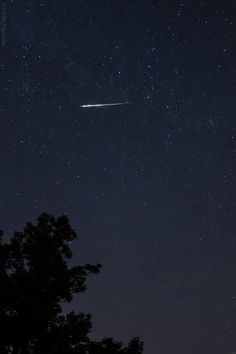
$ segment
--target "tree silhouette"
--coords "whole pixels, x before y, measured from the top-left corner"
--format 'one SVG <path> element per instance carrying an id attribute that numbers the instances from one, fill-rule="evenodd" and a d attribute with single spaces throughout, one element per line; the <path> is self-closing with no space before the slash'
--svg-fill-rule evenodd
<path id="1" fill-rule="evenodd" d="M 142 354 L 143 344 L 138 338 L 133 338 L 127 347 L 111 338 L 106 338 L 96 342 L 90 340 L 88 335 L 92 326 L 90 314 L 70 312 L 67 316 L 62 314 L 62 303 L 71 301 L 74 294 L 86 291 L 86 279 L 89 274 L 100 273 L 101 264 L 69 267 L 68 262 L 72 257 L 71 242 L 78 237 L 71 227 L 67 216 L 54 217 L 43 212 L 38 218 L 36 225 L 28 223 L 22 232 L 15 232 L 9 243 L 2 243 L 3 232 L 0 232 L 0 280 L 1 284 L 0 301 L 0 323 L 1 327 L 0 348 L 0 353 L 27 354 L 123 354 Z"/>

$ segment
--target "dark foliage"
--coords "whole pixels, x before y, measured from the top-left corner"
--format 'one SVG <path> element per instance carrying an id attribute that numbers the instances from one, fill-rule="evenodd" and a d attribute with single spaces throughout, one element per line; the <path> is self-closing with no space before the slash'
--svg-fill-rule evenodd
<path id="1" fill-rule="evenodd" d="M 28 222 L 23 232 L 16 232 L 8 244 L 2 243 L 3 232 L 0 233 L 0 280 L 1 284 L 0 301 L 0 323 L 1 327 L 0 348 L 0 353 L 29 354 L 33 353 L 38 354 L 141 354 L 143 345 L 136 337 L 126 347 L 110 338 L 106 338 L 99 342 L 92 342 L 88 336 L 92 326 L 90 314 L 72 312 L 66 315 L 62 314 L 62 303 L 71 301 L 74 294 L 86 291 L 86 279 L 89 274 L 99 273 L 101 265 L 87 265 L 69 268 L 68 263 L 72 256 L 70 244 L 78 236 L 70 226 L 68 218 L 64 216 L 56 218 L 43 212 L 38 218 L 36 226 Z"/>

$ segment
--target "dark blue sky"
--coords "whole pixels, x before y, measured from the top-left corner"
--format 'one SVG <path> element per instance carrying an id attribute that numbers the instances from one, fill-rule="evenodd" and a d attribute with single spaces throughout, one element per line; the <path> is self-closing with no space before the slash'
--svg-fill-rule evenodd
<path id="1" fill-rule="evenodd" d="M 235 185 L 236 163 L 235 98 L 236 60 L 235 47 L 236 37 L 236 1 L 94 1 L 35 1 L 11 0 L 2 5 L 5 23 L 2 27 L 1 65 L 0 144 L 1 167 L 0 186 L 0 227 L 9 234 L 23 227 L 26 221 L 33 220 L 43 211 L 58 215 L 66 213 L 79 236 L 78 240 L 73 246 L 75 263 L 100 262 L 103 266 L 101 274 L 88 280 L 88 292 L 77 297 L 73 303 L 73 309 L 87 311 L 93 314 L 94 327 L 92 333 L 94 337 L 112 336 L 125 341 L 138 334 L 145 342 L 145 354 L 228 354 L 236 349 L 236 238 L 235 232 L 236 190 Z M 120 102 L 132 101 L 133 105 L 86 109 L 79 108 L 82 104 Z"/>

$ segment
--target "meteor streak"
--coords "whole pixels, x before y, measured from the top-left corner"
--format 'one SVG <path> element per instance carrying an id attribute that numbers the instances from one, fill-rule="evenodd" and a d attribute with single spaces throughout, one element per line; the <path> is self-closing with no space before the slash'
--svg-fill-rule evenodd
<path id="1" fill-rule="evenodd" d="M 88 108 L 99 107 L 112 106 L 127 105 L 130 103 L 128 102 L 121 102 L 119 103 L 113 103 L 97 104 L 89 104 L 79 106 L 82 108 Z"/>

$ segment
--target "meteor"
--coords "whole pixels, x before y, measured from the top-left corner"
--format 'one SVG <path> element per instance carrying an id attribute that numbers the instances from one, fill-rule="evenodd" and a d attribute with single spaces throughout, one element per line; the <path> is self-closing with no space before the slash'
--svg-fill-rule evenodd
<path id="1" fill-rule="evenodd" d="M 82 105 L 79 107 L 83 108 L 87 108 L 100 107 L 112 106 L 127 105 L 130 103 L 128 102 L 120 102 L 118 103 L 113 103 L 97 104 L 90 104 Z"/>

